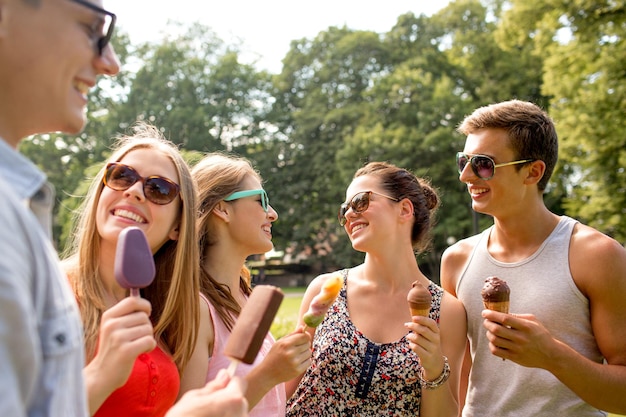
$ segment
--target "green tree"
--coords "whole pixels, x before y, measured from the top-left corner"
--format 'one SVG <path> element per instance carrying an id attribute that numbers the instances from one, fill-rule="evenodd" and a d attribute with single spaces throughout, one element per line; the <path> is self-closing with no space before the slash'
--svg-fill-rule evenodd
<path id="1" fill-rule="evenodd" d="M 363 121 L 365 93 L 371 86 L 375 75 L 385 70 L 386 50 L 377 33 L 332 27 L 311 40 L 304 39 L 292 42 L 290 50 L 283 61 L 283 71 L 274 80 L 276 102 L 272 119 L 284 139 L 275 173 L 282 181 L 280 189 L 273 190 L 278 198 L 277 206 L 285 213 L 278 229 L 287 230 L 295 252 L 305 251 L 320 261 L 319 268 L 329 268 L 327 256 L 332 253 L 331 244 L 337 240 L 336 214 L 346 183 L 340 176 L 340 165 L 353 162 L 338 160 L 336 156 L 344 141 Z"/>
<path id="2" fill-rule="evenodd" d="M 550 114 L 555 120 L 560 138 L 561 150 L 560 162 L 556 174 L 560 177 L 567 196 L 564 206 L 567 213 L 621 241 L 626 243 L 626 136 L 626 70 L 626 7 L 624 1 L 601 0 L 582 0 L 574 2 L 557 2 L 545 0 L 513 0 L 498 31 L 501 42 L 511 48 L 532 46 L 537 57 L 543 57 L 543 94 L 550 97 Z"/>

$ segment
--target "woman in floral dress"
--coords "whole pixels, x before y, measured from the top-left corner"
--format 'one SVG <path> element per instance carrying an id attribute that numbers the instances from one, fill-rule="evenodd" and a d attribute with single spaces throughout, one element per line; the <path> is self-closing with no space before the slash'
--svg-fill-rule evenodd
<path id="1" fill-rule="evenodd" d="M 347 202 L 340 206 L 339 220 L 356 250 L 366 253 L 364 263 L 355 267 L 341 270 L 343 288 L 321 324 L 315 329 L 307 328 L 313 337 L 313 351 L 312 364 L 302 377 L 288 383 L 288 394 L 293 393 L 288 403 L 288 416 L 457 416 L 459 408 L 459 376 L 466 343 L 466 329 L 465 312 L 460 302 L 426 277 L 420 270 L 415 256 L 427 248 L 435 211 L 440 203 L 437 194 L 427 181 L 389 163 L 371 162 L 357 171 L 346 193 Z M 406 297 L 414 281 L 419 282 L 431 291 L 432 301 L 429 317 L 411 317 Z M 307 289 L 300 310 L 299 326 L 304 326 L 302 317 L 330 274 L 317 276 Z"/>

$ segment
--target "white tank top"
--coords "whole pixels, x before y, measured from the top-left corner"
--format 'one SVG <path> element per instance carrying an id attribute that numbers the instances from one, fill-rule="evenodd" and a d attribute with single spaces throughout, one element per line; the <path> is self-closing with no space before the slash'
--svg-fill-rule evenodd
<path id="1" fill-rule="evenodd" d="M 471 238 L 477 242 L 468 264 L 459 279 L 456 290 L 467 311 L 468 321 L 468 334 L 473 362 L 465 407 L 463 411 L 463 417 L 506 416 L 606 416 L 604 412 L 596 409 L 584 402 L 547 370 L 520 366 L 511 361 L 504 361 L 490 353 L 481 315 L 483 308 L 481 291 L 485 278 L 493 275 L 506 280 L 511 290 L 510 301 L 510 313 L 533 313 L 553 336 L 565 343 L 592 361 L 602 363 L 603 359 L 593 335 L 588 301 L 575 285 L 569 266 L 569 243 L 576 221 L 564 215 L 556 227 L 535 253 L 526 259 L 513 263 L 504 263 L 495 259 L 488 253 L 487 246 L 492 227 Z"/>

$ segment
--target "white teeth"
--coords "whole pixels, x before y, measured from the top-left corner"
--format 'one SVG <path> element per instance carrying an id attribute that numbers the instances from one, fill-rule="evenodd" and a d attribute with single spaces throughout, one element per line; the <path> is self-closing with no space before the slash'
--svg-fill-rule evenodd
<path id="1" fill-rule="evenodd" d="M 359 224 L 357 225 L 352 228 L 352 232 L 354 232 L 361 229 L 366 227 L 366 225 L 364 224 Z"/>
<path id="2" fill-rule="evenodd" d="M 132 220 L 138 223 L 145 223 L 145 220 L 140 216 L 128 210 L 118 209 L 114 211 L 114 215 L 120 217 L 121 217 Z"/>
<path id="3" fill-rule="evenodd" d="M 75 81 L 74 83 L 74 87 L 80 92 L 85 95 L 89 94 L 88 93 L 90 88 L 89 85 L 83 82 L 79 81 Z"/>
<path id="4" fill-rule="evenodd" d="M 271 233 L 271 228 L 267 227 L 263 227 L 262 230 L 267 233 Z"/>

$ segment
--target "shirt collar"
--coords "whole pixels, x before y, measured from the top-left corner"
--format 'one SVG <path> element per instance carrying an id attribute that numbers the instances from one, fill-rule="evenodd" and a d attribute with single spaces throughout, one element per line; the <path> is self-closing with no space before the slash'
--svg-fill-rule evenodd
<path id="1" fill-rule="evenodd" d="M 46 175 L 31 161 L 8 144 L 7 142 L 0 138 L 0 175 L 6 183 L 13 187 L 20 199 L 30 199 L 43 187 L 46 182 Z"/>

